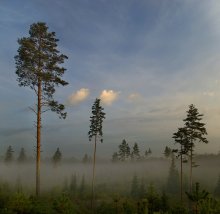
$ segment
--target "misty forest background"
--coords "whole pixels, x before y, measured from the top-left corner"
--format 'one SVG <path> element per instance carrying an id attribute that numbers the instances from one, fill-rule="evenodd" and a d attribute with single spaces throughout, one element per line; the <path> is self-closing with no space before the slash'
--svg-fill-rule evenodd
<path id="1" fill-rule="evenodd" d="M 15 57 L 19 86 L 27 86 L 32 89 L 37 101 L 36 108 L 31 108 L 36 117 L 36 156 L 27 153 L 25 148 L 21 148 L 16 152 L 10 144 L 5 152 L 1 154 L 0 163 L 0 213 L 113 213 L 207 213 L 220 213 L 220 172 L 219 168 L 220 154 L 196 154 L 196 149 L 203 143 L 208 144 L 208 134 L 206 130 L 206 125 L 203 121 L 203 115 L 193 104 L 189 104 L 189 109 L 186 109 L 186 116 L 182 122 L 182 127 L 177 127 L 171 134 L 170 144 L 165 143 L 160 157 L 154 156 L 154 151 L 147 145 L 142 149 L 137 142 L 126 142 L 126 136 L 121 136 L 122 140 L 118 143 L 118 147 L 111 157 L 99 158 L 99 154 L 95 147 L 101 147 L 105 140 L 104 133 L 101 132 L 105 122 L 105 117 L 112 117 L 109 115 L 105 115 L 101 100 L 97 98 L 91 108 L 91 116 L 88 120 L 88 140 L 92 148 L 95 144 L 93 155 L 85 153 L 81 158 L 72 157 L 68 158 L 62 152 L 62 142 L 51 157 L 45 155 L 44 159 L 40 157 L 41 152 L 41 134 L 43 113 L 49 110 L 58 114 L 60 118 L 65 119 L 67 115 L 63 104 L 58 103 L 54 98 L 55 88 L 60 85 L 65 87 L 68 83 L 61 79 L 66 69 L 60 66 L 68 57 L 60 53 L 57 49 L 57 40 L 54 32 L 48 32 L 48 28 L 45 23 L 36 23 L 30 26 L 29 37 L 18 39 L 19 49 Z M 160 129 L 157 134 L 160 135 Z"/>

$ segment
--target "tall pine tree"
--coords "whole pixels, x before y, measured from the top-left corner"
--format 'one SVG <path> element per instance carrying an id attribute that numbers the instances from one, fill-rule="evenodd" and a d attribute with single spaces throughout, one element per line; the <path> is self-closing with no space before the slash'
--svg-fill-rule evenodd
<path id="1" fill-rule="evenodd" d="M 88 133 L 89 139 L 90 142 L 94 137 L 94 146 L 93 163 L 93 167 L 92 186 L 92 196 L 91 205 L 93 211 L 94 193 L 94 185 L 95 175 L 96 157 L 96 151 L 97 141 L 100 140 L 100 142 L 103 142 L 103 132 L 102 127 L 103 121 L 105 118 L 105 113 L 103 112 L 104 108 L 100 105 L 101 100 L 96 98 L 96 99 L 92 107 L 92 115 L 90 118 L 90 129 Z"/>
<path id="2" fill-rule="evenodd" d="M 54 100 L 53 96 L 55 92 L 55 87 L 60 86 L 64 86 L 68 84 L 67 82 L 61 79 L 66 69 L 60 66 L 64 61 L 67 57 L 59 52 L 57 48 L 57 42 L 59 41 L 55 36 L 55 32 L 49 32 L 46 24 L 42 22 L 31 24 L 29 32 L 29 37 L 24 37 L 18 40 L 19 48 L 18 53 L 15 57 L 16 65 L 16 73 L 18 77 L 19 86 L 29 87 L 35 92 L 36 98 L 36 108 L 31 108 L 36 115 L 36 122 L 37 132 L 36 136 L 37 140 L 36 151 L 36 195 L 39 195 L 40 191 L 40 164 L 41 142 L 42 113 L 50 110 L 59 114 L 60 118 L 66 119 L 66 114 L 64 111 L 64 105 L 59 103 Z"/>
<path id="3" fill-rule="evenodd" d="M 201 122 L 203 116 L 204 115 L 199 113 L 197 108 L 192 104 L 190 106 L 189 104 L 189 109 L 187 112 L 187 116 L 183 121 L 185 122 L 185 126 L 182 128 L 186 129 L 187 137 L 188 140 L 185 141 L 184 146 L 185 150 L 186 150 L 189 157 L 190 165 L 190 194 L 192 191 L 192 186 L 193 182 L 192 177 L 192 168 L 196 166 L 194 162 L 193 163 L 194 152 L 194 148 L 196 143 L 201 143 L 199 142 L 206 143 L 207 145 L 208 141 L 205 136 L 207 133 L 205 126 L 205 125 L 206 124 Z"/>
<path id="4" fill-rule="evenodd" d="M 176 170 L 175 160 L 175 156 L 173 153 L 171 156 L 171 163 L 170 167 L 169 172 L 167 183 L 167 192 L 168 192 L 175 195 L 176 194 L 179 192 L 179 174 L 177 168 Z"/>
<path id="5" fill-rule="evenodd" d="M 173 138 L 175 139 L 175 142 L 177 145 L 178 143 L 180 147 L 176 150 L 173 151 L 176 153 L 177 153 L 177 157 L 180 157 L 180 194 L 181 202 L 182 204 L 183 196 L 183 163 L 187 161 L 184 158 L 184 157 L 188 152 L 188 142 L 187 129 L 185 128 L 179 128 L 177 132 L 173 134 Z"/>

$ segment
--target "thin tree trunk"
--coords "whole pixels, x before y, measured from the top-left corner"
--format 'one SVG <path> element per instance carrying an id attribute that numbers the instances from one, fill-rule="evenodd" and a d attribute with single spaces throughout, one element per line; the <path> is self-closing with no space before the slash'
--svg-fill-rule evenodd
<path id="1" fill-rule="evenodd" d="M 183 184 L 182 179 L 183 173 L 183 169 L 182 164 L 183 166 L 182 153 L 182 144 L 181 147 L 181 174 L 180 179 L 181 179 L 180 183 L 180 187 L 181 201 L 181 205 L 182 203 L 182 194 L 183 190 L 182 192 L 183 188 Z"/>
<path id="2" fill-rule="evenodd" d="M 40 192 L 40 160 L 41 144 L 41 93 L 42 95 L 41 86 L 41 81 L 39 78 L 38 83 L 38 94 L 37 111 L 37 144 L 36 164 L 36 195 L 39 196 Z"/>
<path id="3" fill-rule="evenodd" d="M 190 153 L 190 193 L 192 193 L 192 148 L 191 146 Z"/>
<path id="4" fill-rule="evenodd" d="M 94 186 L 95 176 L 95 172 L 96 158 L 96 146 L 97 136 L 96 134 L 95 139 L 94 153 L 93 156 L 93 170 L 92 185 L 92 193 L 91 208 L 93 214 L 94 212 Z"/>

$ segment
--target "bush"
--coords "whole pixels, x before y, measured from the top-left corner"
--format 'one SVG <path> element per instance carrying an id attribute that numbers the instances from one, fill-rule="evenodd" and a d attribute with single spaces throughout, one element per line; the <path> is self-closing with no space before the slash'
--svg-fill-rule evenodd
<path id="1" fill-rule="evenodd" d="M 80 213 L 76 206 L 75 207 L 73 203 L 70 199 L 66 194 L 62 194 L 62 195 L 55 199 L 53 203 L 53 207 L 56 212 L 56 213 L 61 214 L 75 214 Z"/>
<path id="2" fill-rule="evenodd" d="M 29 214 L 31 210 L 31 202 L 29 198 L 24 195 L 25 194 L 18 192 L 20 193 L 15 193 L 11 198 L 9 202 L 9 204 L 8 209 L 11 210 L 17 214 Z"/>

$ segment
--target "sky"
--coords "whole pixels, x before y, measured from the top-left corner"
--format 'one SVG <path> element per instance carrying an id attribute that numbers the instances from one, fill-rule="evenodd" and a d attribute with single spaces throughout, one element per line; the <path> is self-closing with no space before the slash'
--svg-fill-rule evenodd
<path id="1" fill-rule="evenodd" d="M 58 146 L 65 157 L 82 157 L 85 153 L 92 154 L 94 144 L 88 141 L 89 119 L 95 98 L 101 98 L 106 116 L 103 124 L 104 142 L 98 145 L 98 156 L 110 158 L 113 152 L 118 150 L 118 146 L 125 138 L 131 147 L 136 141 L 139 145 L 142 153 L 150 147 L 154 155 L 162 156 L 165 146 L 174 147 L 173 134 L 180 127 L 184 125 L 183 120 L 190 104 L 194 104 L 200 113 L 204 114 L 203 120 L 207 128 L 209 144 L 205 145 L 199 144 L 195 148 L 196 153 L 218 153 L 220 149 L 220 70 L 220 1 L 216 0 L 113 0 L 37 0 L 22 0 L 18 1 L 6 0 L 0 0 L 0 111 L 0 156 L 4 154 L 10 144 L 17 154 L 22 146 L 29 154 L 35 156 L 35 115 L 28 109 L 36 104 L 36 97 L 30 88 L 18 87 L 14 57 L 17 53 L 18 47 L 17 39 L 28 36 L 30 25 L 37 22 L 45 22 L 51 31 L 55 32 L 58 39 L 58 50 L 69 57 L 63 65 L 67 70 L 62 79 L 67 80 L 70 85 L 56 89 L 55 98 L 66 106 L 67 116 L 66 120 L 60 120 L 55 113 L 48 112 L 43 115 L 42 152 L 43 157 L 51 156 Z"/>

